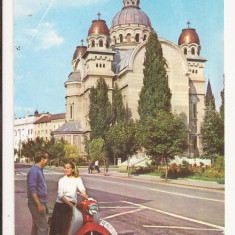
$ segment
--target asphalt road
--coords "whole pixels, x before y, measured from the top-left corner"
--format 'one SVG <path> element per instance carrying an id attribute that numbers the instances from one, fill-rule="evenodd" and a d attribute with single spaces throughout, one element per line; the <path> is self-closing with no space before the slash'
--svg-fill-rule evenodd
<path id="1" fill-rule="evenodd" d="M 99 174 L 88 174 L 86 169 L 80 169 L 80 174 L 83 180 L 89 196 L 94 198 L 99 202 L 101 213 L 101 218 L 111 223 L 119 234 L 178 234 L 182 235 L 187 234 L 198 235 L 211 234 L 215 235 L 220 234 L 224 234 L 224 192 L 220 191 L 179 186 L 143 181 L 133 180 L 117 177 L 109 176 L 105 176 L 101 173 Z M 31 225 L 31 218 L 28 211 L 23 218 L 21 215 L 26 206 L 26 174 L 28 169 L 24 167 L 20 167 L 16 169 L 15 183 L 16 185 L 16 197 L 15 212 L 16 210 L 15 227 L 16 235 L 24 235 L 29 234 Z M 57 183 L 59 178 L 63 176 L 63 170 L 58 170 L 46 168 L 44 171 L 48 186 L 48 195 L 49 207 L 52 210 L 57 194 Z"/>

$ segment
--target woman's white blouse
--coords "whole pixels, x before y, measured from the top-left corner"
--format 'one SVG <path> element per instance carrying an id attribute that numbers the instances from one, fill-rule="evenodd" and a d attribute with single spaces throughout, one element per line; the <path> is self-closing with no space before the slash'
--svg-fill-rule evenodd
<path id="1" fill-rule="evenodd" d="M 72 202 L 77 203 L 77 195 L 78 189 L 80 192 L 85 191 L 85 187 L 84 186 L 81 178 L 79 177 L 77 178 L 73 177 L 69 177 L 65 176 L 61 178 L 60 179 L 58 183 L 58 197 L 56 201 L 62 203 L 61 197 L 64 196 L 67 200 Z"/>

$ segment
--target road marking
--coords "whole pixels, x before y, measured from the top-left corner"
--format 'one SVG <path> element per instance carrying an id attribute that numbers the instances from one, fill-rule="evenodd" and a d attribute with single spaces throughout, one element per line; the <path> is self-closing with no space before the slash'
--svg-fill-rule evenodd
<path id="1" fill-rule="evenodd" d="M 202 231 L 222 231 L 219 229 L 213 229 L 201 228 L 185 227 L 169 226 L 163 226 L 147 225 L 143 225 L 143 227 L 150 228 L 156 228 L 175 229 L 191 230 Z"/>
<path id="2" fill-rule="evenodd" d="M 194 219 L 179 215 L 168 212 L 153 208 L 145 206 L 144 205 L 131 202 L 125 201 L 120 201 L 122 202 L 133 205 L 138 206 L 143 209 L 147 209 L 158 212 L 164 214 L 174 217 L 185 220 L 192 222 L 198 223 L 204 225 L 218 229 L 222 230 L 223 231 L 224 231 L 224 227 L 209 223 L 202 221 L 201 221 Z"/>
<path id="3" fill-rule="evenodd" d="M 122 185 L 126 185 L 138 188 L 139 189 L 141 188 L 146 190 L 146 189 L 148 190 L 164 193 L 180 196 L 191 198 L 203 200 L 218 202 L 224 203 L 224 200 L 221 200 L 208 198 L 193 196 L 185 194 L 170 192 L 164 190 L 152 189 L 147 187 L 139 186 L 132 185 L 118 182 L 114 182 L 105 180 L 102 180 L 94 178 L 96 180 L 97 180 L 110 183 L 117 185 L 117 184 Z"/>
<path id="4" fill-rule="evenodd" d="M 113 218 L 118 216 L 132 213 L 137 212 L 142 210 L 142 208 L 134 210 L 131 211 L 125 212 L 120 213 L 105 217 L 106 218 L 101 218 L 101 220 L 103 220 Z"/>

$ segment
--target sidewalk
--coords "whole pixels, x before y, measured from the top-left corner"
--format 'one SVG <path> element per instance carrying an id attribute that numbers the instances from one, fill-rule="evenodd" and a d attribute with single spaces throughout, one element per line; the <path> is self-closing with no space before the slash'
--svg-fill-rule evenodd
<path id="1" fill-rule="evenodd" d="M 159 176 L 155 176 L 139 175 L 130 175 L 129 179 L 138 180 L 143 180 L 152 181 L 160 183 L 167 184 L 177 185 L 194 187 L 201 188 L 209 189 L 222 190 L 222 191 L 225 190 L 225 184 L 212 181 L 205 181 L 189 179 L 182 179 L 184 178 L 178 179 L 168 179 L 167 182 Z M 114 177 L 128 178 L 128 173 L 110 172 L 107 174 Z"/>

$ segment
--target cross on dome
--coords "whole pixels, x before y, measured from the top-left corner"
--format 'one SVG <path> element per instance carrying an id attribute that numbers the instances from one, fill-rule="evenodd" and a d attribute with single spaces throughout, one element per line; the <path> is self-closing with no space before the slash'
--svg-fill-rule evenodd
<path id="1" fill-rule="evenodd" d="M 188 28 L 189 28 L 191 23 L 188 21 L 187 24 L 188 24 Z"/>
<path id="2" fill-rule="evenodd" d="M 81 42 L 83 47 L 84 40 L 82 38 Z"/>
<path id="3" fill-rule="evenodd" d="M 101 13 L 100 12 L 96 15 L 98 15 L 98 20 L 100 20 Z"/>

